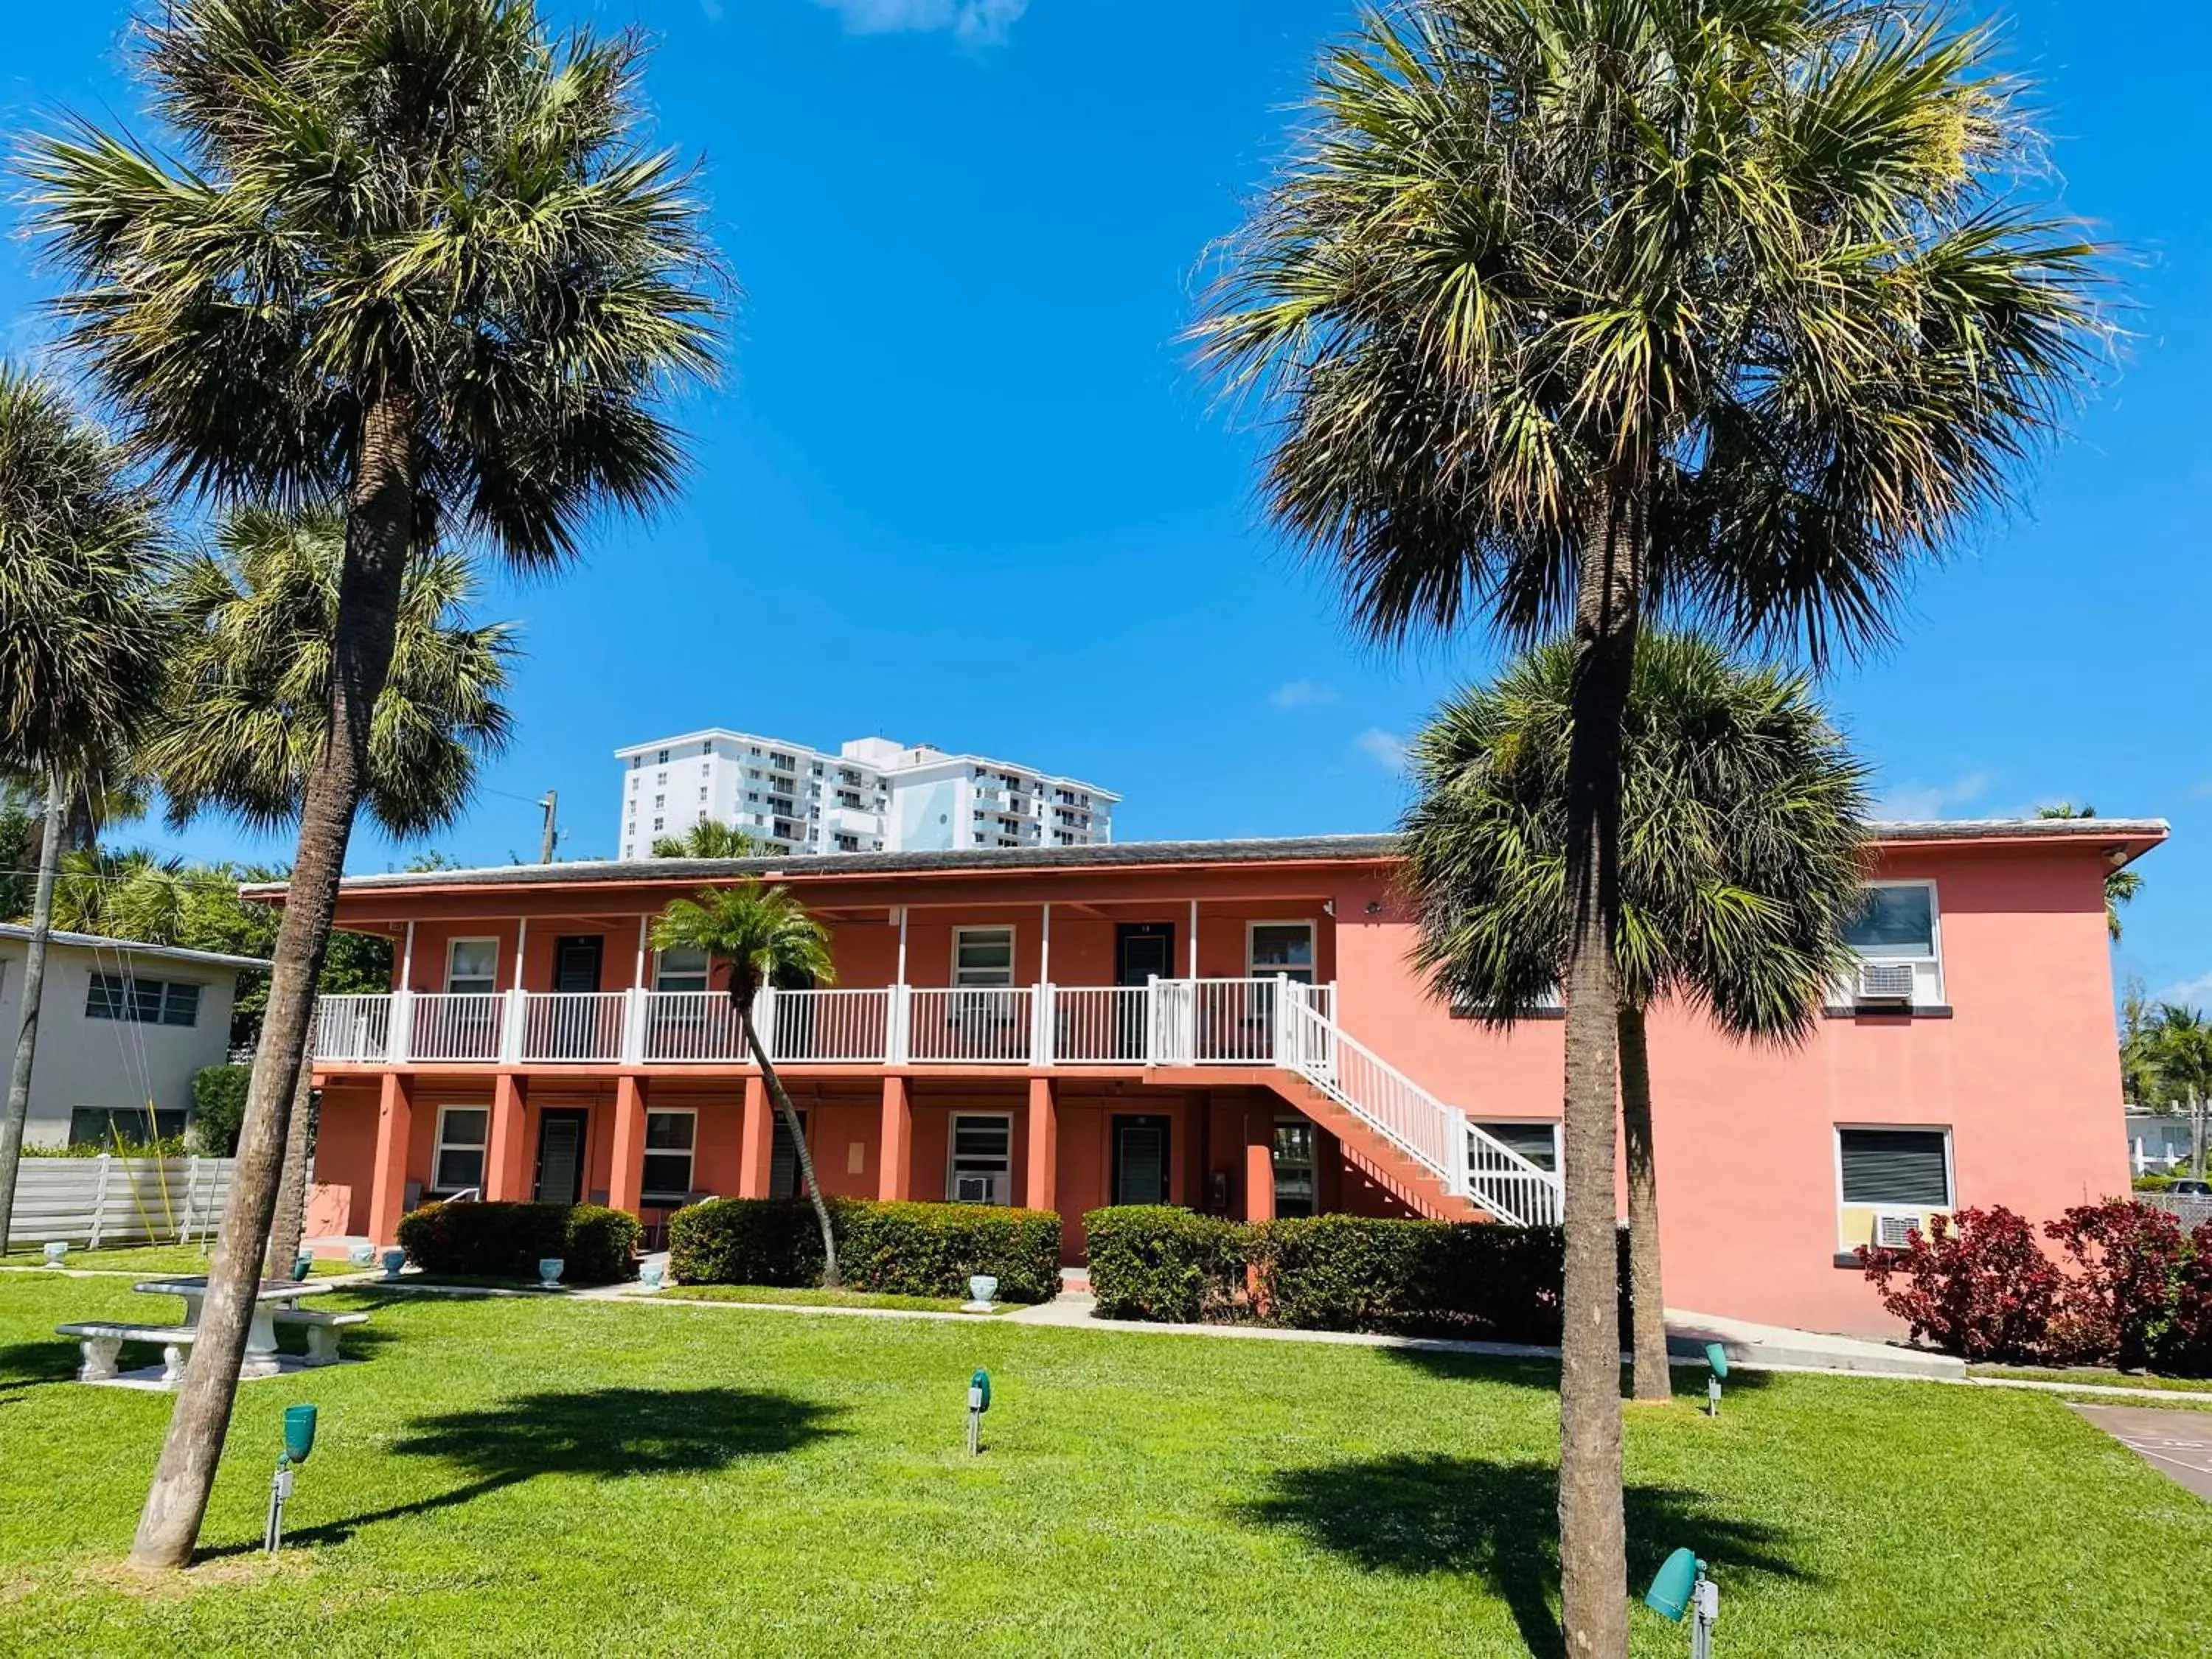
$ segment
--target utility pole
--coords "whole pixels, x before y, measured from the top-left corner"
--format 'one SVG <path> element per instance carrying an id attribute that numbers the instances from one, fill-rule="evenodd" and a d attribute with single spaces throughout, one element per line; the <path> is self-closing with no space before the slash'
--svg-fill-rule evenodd
<path id="1" fill-rule="evenodd" d="M 557 791 L 549 790 L 538 804 L 544 813 L 540 863 L 549 865 L 554 862 L 557 837 Z"/>

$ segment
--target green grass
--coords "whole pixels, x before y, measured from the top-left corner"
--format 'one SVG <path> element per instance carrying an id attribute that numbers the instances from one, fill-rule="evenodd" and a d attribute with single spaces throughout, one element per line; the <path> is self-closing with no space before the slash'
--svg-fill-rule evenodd
<path id="1" fill-rule="evenodd" d="M 951 1322 L 817 1319 L 618 1301 L 450 1298 L 343 1290 L 322 1303 L 373 1313 L 345 1347 L 368 1362 L 244 1388 L 202 1540 L 209 1559 L 183 1581 L 146 1584 L 118 1571 L 173 1401 L 163 1395 L 76 1386 L 56 1322 L 136 1311 L 121 1282 L 0 1274 L 0 1650 L 34 1654 L 744 1653 L 748 1655 L 1554 1655 L 1555 1370 L 1549 1365 L 1381 1349 Z M 1723 1652 L 1808 1659 L 1988 1655 L 2013 1659 L 2130 1659 L 2201 1650 L 2197 1602 L 2170 1592 L 2175 1562 L 2212 1559 L 2212 1510 L 2045 1394 L 1756 1373 L 1733 1382 L 1717 1421 L 1684 1401 L 1631 1412 L 1627 1443 L 1632 1569 L 1640 1583 L 1678 1542 L 1711 1560 L 1724 1588 Z M 284 1406 L 319 1402 L 322 1431 L 292 1505 L 293 1547 L 273 1569 L 254 1554 Z M 963 1455 L 964 1386 L 980 1364 L 996 1384 L 982 1458 Z M 1637 1654 L 1679 1656 L 1685 1637 L 1637 1607 Z"/>
<path id="2" fill-rule="evenodd" d="M 210 1256 L 198 1245 L 157 1245 L 89 1250 L 73 1247 L 64 1265 L 70 1269 L 179 1274 L 205 1273 L 209 1269 Z M 333 1276 L 362 1271 L 343 1261 L 318 1259 L 311 1269 L 311 1277 Z M 42 1260 L 38 1247 L 26 1250 L 20 1245 L 3 1260 L 10 1267 L 39 1267 Z"/>
<path id="3" fill-rule="evenodd" d="M 2063 1368 L 1975 1364 L 1967 1367 L 1968 1376 L 2102 1387 L 2118 1387 L 2154 1392 L 2176 1392 L 2212 1395 L 2212 1379 L 2171 1377 L 2136 1373 L 2125 1373 L 2099 1367 L 2066 1367 Z"/>
<path id="4" fill-rule="evenodd" d="M 721 1302 L 757 1305 L 877 1309 L 946 1312 L 963 1310 L 964 1304 L 960 1297 L 936 1297 L 836 1289 L 705 1285 L 672 1286 L 659 1294 L 663 1300 Z M 1015 1304 L 997 1304 L 993 1313 L 1012 1312 Z"/>

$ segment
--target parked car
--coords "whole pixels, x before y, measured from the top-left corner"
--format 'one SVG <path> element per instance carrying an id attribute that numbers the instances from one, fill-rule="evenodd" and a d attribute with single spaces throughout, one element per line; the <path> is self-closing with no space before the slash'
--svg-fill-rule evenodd
<path id="1" fill-rule="evenodd" d="M 2212 1196 L 2212 1182 L 2192 1178 L 2173 1180 L 2167 1189 L 2171 1194 L 2185 1195 Z"/>

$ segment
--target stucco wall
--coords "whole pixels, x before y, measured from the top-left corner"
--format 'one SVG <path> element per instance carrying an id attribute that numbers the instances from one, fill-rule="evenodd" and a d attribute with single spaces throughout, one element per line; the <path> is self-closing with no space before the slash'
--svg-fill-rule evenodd
<path id="1" fill-rule="evenodd" d="M 189 1111 L 194 1074 L 226 1059 L 237 970 L 143 955 L 102 951 L 57 941 L 49 949 L 25 1142 L 33 1146 L 66 1143 L 73 1109 L 80 1107 L 144 1109 L 149 1097 L 157 1111 Z M 197 1023 L 185 1027 L 87 1018 L 91 975 L 97 971 L 200 985 Z M 10 1051 L 20 1026 L 27 941 L 0 937 L 0 1031 L 7 1034 Z"/>

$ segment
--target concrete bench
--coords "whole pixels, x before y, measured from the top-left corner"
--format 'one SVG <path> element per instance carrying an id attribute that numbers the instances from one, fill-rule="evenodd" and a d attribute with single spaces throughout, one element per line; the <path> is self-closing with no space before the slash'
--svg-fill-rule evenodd
<path id="1" fill-rule="evenodd" d="M 76 1379 L 86 1382 L 109 1381 L 118 1376 L 119 1350 L 125 1341 L 158 1344 L 162 1347 L 164 1369 L 161 1381 L 171 1384 L 182 1378 L 187 1351 L 197 1337 L 194 1328 L 94 1322 L 58 1326 L 58 1334 L 79 1337 L 82 1360 Z"/>
<path id="2" fill-rule="evenodd" d="M 307 1344 L 306 1364 L 311 1367 L 336 1364 L 340 1358 L 337 1346 L 338 1332 L 344 1328 L 366 1323 L 369 1316 L 361 1312 L 338 1313 L 295 1309 L 277 1309 L 270 1316 L 275 1325 L 302 1328 L 306 1330 Z"/>

